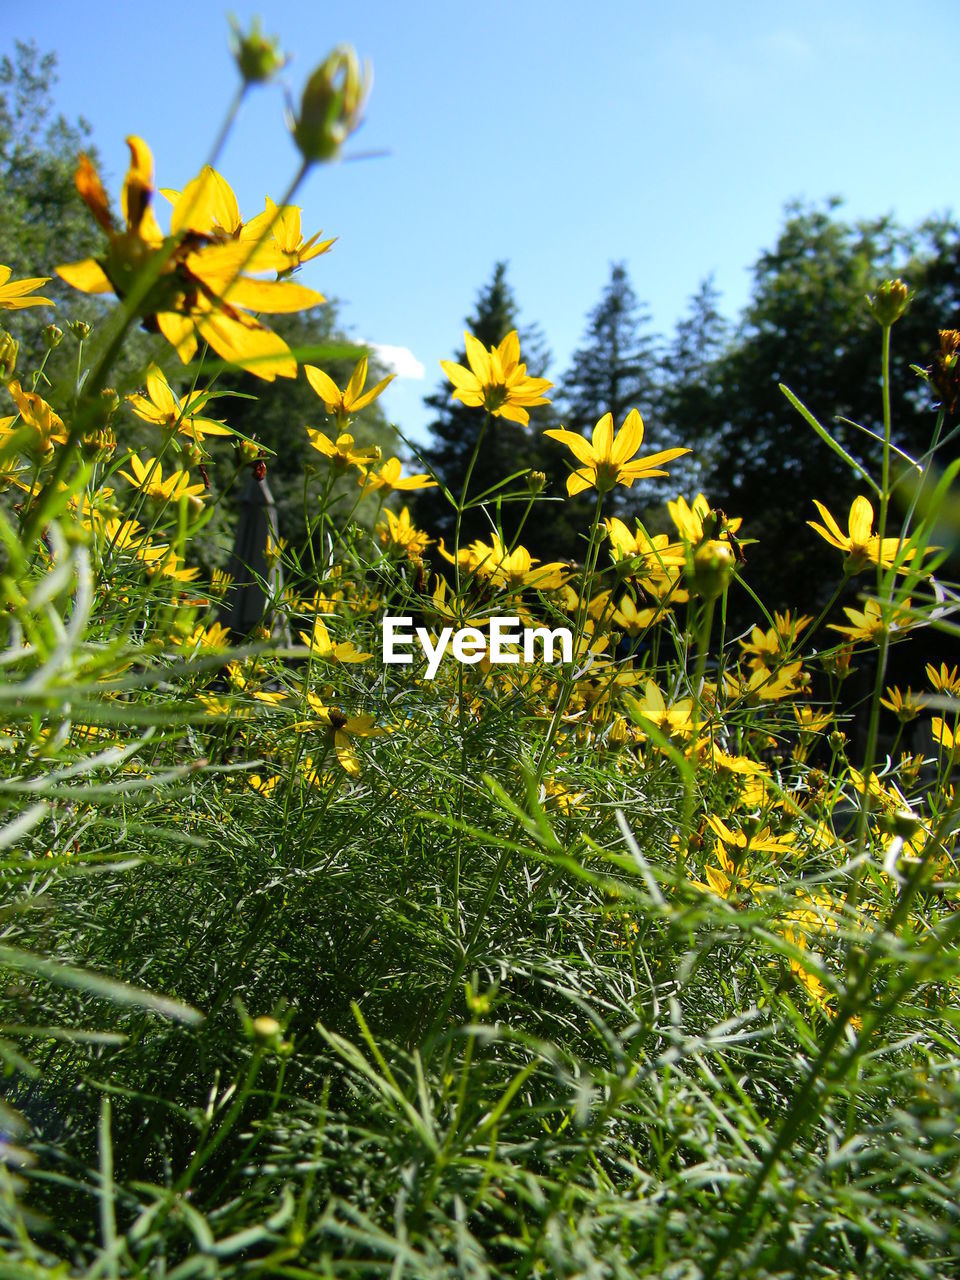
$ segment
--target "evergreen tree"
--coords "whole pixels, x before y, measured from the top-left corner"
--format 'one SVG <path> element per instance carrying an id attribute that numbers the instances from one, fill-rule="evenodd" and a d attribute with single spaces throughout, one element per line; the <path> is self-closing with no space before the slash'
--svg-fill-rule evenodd
<path id="1" fill-rule="evenodd" d="M 541 438 L 543 430 L 556 422 L 551 405 L 531 409 L 529 428 L 495 417 L 490 418 L 470 482 L 470 495 L 477 496 L 503 481 L 510 474 L 529 469 L 557 472 L 553 451 L 548 453 Z M 484 421 L 483 409 L 469 408 L 451 399 L 451 386 L 446 382 L 424 401 L 436 415 L 429 428 L 435 442 L 423 455 L 457 501 L 461 494 L 466 471 Z M 466 319 L 466 329 L 488 348 L 499 343 L 511 330 L 518 329 L 522 357 L 531 376 L 544 377 L 550 357 L 539 327 L 519 325 L 519 308 L 507 278 L 507 263 L 497 262 L 490 280 L 479 292 L 473 314 Z M 453 540 L 456 514 L 439 489 L 424 490 L 417 499 L 417 520 L 435 537 L 443 537 L 448 544 Z M 472 508 L 464 514 L 461 529 L 461 545 L 475 538 L 489 539 L 495 512 Z M 550 518 L 540 516 L 551 504 L 541 504 L 536 520 L 525 525 L 523 543 L 532 549 L 549 540 Z M 523 510 L 523 501 L 502 504 L 500 515 L 506 537 L 511 537 Z M 468 364 L 463 347 L 452 357 L 458 364 Z M 509 490 L 524 490 L 524 482 L 520 478 Z"/>
<path id="2" fill-rule="evenodd" d="M 664 439 L 671 446 L 690 447 L 691 453 L 671 464 L 669 488 L 672 494 L 681 492 L 690 498 L 700 486 L 700 478 L 712 465 L 712 424 L 717 421 L 720 405 L 720 388 L 717 377 L 719 359 L 725 348 L 728 325 L 718 308 L 720 296 L 711 276 L 702 281 L 690 301 L 687 314 L 679 321 L 662 363 L 663 384 L 660 403 Z"/>
<path id="3" fill-rule="evenodd" d="M 623 262 L 611 265 L 610 278 L 596 307 L 590 312 L 583 345 L 575 351 L 562 384 L 565 424 L 569 429 L 588 434 L 601 416 L 610 411 L 618 428 L 630 408 L 638 408 L 645 420 L 653 414 L 658 397 L 656 344 L 649 332 L 649 318 L 646 309 L 638 301 Z"/>
<path id="4" fill-rule="evenodd" d="M 655 449 L 667 447 L 660 430 L 658 359 L 656 338 L 649 332 L 649 314 L 637 298 L 624 263 L 614 263 L 599 302 L 589 315 L 583 345 L 575 351 L 563 382 L 564 423 L 570 429 L 589 436 L 599 418 L 610 412 L 618 429 L 629 410 L 637 407 L 645 423 L 645 449 L 651 440 Z M 649 489 L 638 485 L 629 490 L 616 490 L 608 500 L 608 506 L 624 511 L 637 509 Z"/>

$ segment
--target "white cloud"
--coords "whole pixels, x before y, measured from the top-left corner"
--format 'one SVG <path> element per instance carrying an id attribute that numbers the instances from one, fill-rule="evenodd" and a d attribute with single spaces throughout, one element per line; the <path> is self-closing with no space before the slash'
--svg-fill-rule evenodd
<path id="1" fill-rule="evenodd" d="M 425 367 L 407 347 L 371 342 L 367 342 L 362 345 L 367 346 L 389 370 L 402 379 L 424 380 L 425 375 Z"/>

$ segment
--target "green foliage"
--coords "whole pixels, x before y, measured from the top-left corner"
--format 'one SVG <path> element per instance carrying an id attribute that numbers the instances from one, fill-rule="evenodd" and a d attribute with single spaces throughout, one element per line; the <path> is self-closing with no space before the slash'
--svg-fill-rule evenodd
<path id="1" fill-rule="evenodd" d="M 876 327 L 863 302 L 884 277 L 899 275 L 918 286 L 917 299 L 894 335 L 891 393 L 898 440 L 911 456 L 922 457 L 930 444 L 929 397 L 921 392 L 910 364 L 927 364 L 937 344 L 937 329 L 953 327 L 960 311 L 960 296 L 949 264 L 956 260 L 958 229 L 947 224 L 906 233 L 886 218 L 854 224 L 841 220 L 836 202 L 824 210 L 791 207 L 775 249 L 761 255 L 755 267 L 753 295 L 731 344 L 713 360 L 704 374 L 708 400 L 674 408 L 675 430 L 707 447 L 705 486 L 712 500 L 732 514 L 751 513 L 744 532 L 760 542 L 750 553 L 751 578 L 766 601 L 779 607 L 799 599 L 811 606 L 824 602 L 823 583 L 829 579 L 827 552 L 782 538 L 784 527 L 796 528 L 815 516 L 814 496 L 832 509 L 845 510 L 861 487 L 842 460 L 824 450 L 821 440 L 801 423 L 778 389 L 781 381 L 825 423 L 845 450 L 872 468 L 878 461 L 883 414 L 876 365 Z M 922 285 L 928 277 L 939 285 L 928 292 Z"/>

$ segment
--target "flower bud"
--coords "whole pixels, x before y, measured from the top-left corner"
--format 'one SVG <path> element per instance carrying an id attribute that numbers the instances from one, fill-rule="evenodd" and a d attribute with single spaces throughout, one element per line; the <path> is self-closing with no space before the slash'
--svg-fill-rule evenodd
<path id="1" fill-rule="evenodd" d="M 249 33 L 244 34 L 235 18 L 231 16 L 229 20 L 232 30 L 230 41 L 231 50 L 245 85 L 266 83 L 285 66 L 288 59 L 280 49 L 278 37 L 269 38 L 264 35 L 257 18 L 253 19 Z"/>
<path id="2" fill-rule="evenodd" d="M 272 1042 L 280 1036 L 282 1029 L 278 1021 L 270 1016 L 262 1015 L 253 1019 L 252 1028 L 258 1038 Z"/>
<path id="3" fill-rule="evenodd" d="M 879 324 L 885 328 L 889 328 L 904 314 L 912 297 L 912 292 L 904 282 L 898 278 L 883 282 L 879 287 L 876 294 L 867 298 L 868 309 Z"/>
<path id="4" fill-rule="evenodd" d="M 188 439 L 181 442 L 180 447 L 180 453 L 189 466 L 195 466 L 199 465 L 205 460 L 205 454 L 203 449 L 199 442 L 192 439 Z"/>
<path id="5" fill-rule="evenodd" d="M 302 97 L 300 115 L 293 123 L 293 133 L 297 145 L 307 163 L 332 161 L 337 158 L 343 144 L 361 123 L 361 113 L 372 84 L 372 73 L 367 63 L 362 71 L 355 51 L 351 46 L 343 45 L 337 47 L 313 73 L 307 83 Z"/>
<path id="6" fill-rule="evenodd" d="M 728 542 L 714 539 L 703 542 L 694 549 L 692 560 L 692 572 L 688 572 L 688 578 L 693 589 L 705 600 L 715 599 L 727 588 L 733 578 L 736 566 L 736 559 L 733 549 Z"/>
<path id="7" fill-rule="evenodd" d="M 547 478 L 544 472 L 537 470 L 532 470 L 527 473 L 526 482 L 528 490 L 532 495 L 536 495 L 542 492 L 546 488 Z"/>
<path id="8" fill-rule="evenodd" d="M 0 329 L 0 373 L 4 382 L 9 381 L 15 372 L 19 348 L 19 344 L 7 331 Z"/>
<path id="9" fill-rule="evenodd" d="M 118 409 L 120 404 L 120 398 L 118 393 L 114 388 L 104 387 L 91 408 L 93 420 L 97 427 L 106 426 Z"/>
<path id="10" fill-rule="evenodd" d="M 72 334 L 78 342 L 83 342 L 90 336 L 92 329 L 90 324 L 82 320 L 75 320 L 70 323 L 69 327 Z"/>
<path id="11" fill-rule="evenodd" d="M 52 350 L 58 346 L 62 340 L 64 335 L 62 330 L 56 324 L 50 323 L 42 329 L 42 337 L 44 344 L 48 350 Z"/>

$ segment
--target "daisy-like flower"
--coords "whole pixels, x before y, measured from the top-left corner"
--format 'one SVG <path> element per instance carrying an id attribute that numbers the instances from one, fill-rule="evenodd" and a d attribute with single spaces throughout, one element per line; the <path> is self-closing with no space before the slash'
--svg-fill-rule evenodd
<path id="1" fill-rule="evenodd" d="M 601 495 L 620 484 L 630 488 L 636 479 L 667 475 L 661 466 L 690 451 L 686 448 L 672 448 L 639 458 L 634 457 L 643 442 L 644 426 L 639 410 L 631 409 L 615 435 L 612 413 L 605 414 L 594 427 L 590 441 L 579 434 L 563 428 L 548 430 L 543 434 L 566 445 L 581 465 L 567 477 L 567 492 L 571 497 L 593 486 Z"/>
<path id="2" fill-rule="evenodd" d="M 23 390 L 16 379 L 8 384 L 7 389 L 16 403 L 18 414 L 0 418 L 0 443 L 19 433 L 15 425 L 18 417 L 30 434 L 30 439 L 24 442 L 24 447 L 41 457 L 48 455 L 55 444 L 65 443 L 67 439 L 66 429 L 62 420 L 51 407 L 38 393 Z"/>
<path id="3" fill-rule="evenodd" d="M 50 277 L 32 278 L 11 282 L 12 269 L 8 266 L 0 265 L 0 309 L 17 310 L 40 305 L 52 306 L 55 304 L 49 299 L 37 295 L 33 292 L 49 282 Z"/>
<path id="4" fill-rule="evenodd" d="M 946 662 L 942 662 L 938 671 L 932 664 L 927 664 L 925 668 L 926 675 L 934 689 L 941 693 L 956 695 L 960 694 L 960 669 L 956 665 L 948 669 Z"/>
<path id="5" fill-rule="evenodd" d="M 851 625 L 843 626 L 836 624 L 828 624 L 830 629 L 848 637 L 852 641 L 876 642 L 885 630 L 892 632 L 902 630 L 910 624 L 910 615 L 904 611 L 909 609 L 910 600 L 904 602 L 903 611 L 890 607 L 883 606 L 880 601 L 871 598 L 866 601 L 862 611 L 844 605 L 844 611 Z"/>
<path id="6" fill-rule="evenodd" d="M 707 821 L 728 857 L 732 857 L 739 863 L 748 852 L 767 853 L 777 856 L 795 853 L 796 832 L 787 832 L 779 836 L 772 833 L 769 827 L 765 826 L 751 833 L 729 827 L 722 819 L 715 815 L 708 815 Z"/>
<path id="7" fill-rule="evenodd" d="M 894 686 L 886 688 L 887 698 L 880 698 L 880 703 L 891 711 L 904 723 L 916 718 L 926 705 L 926 698 L 923 693 L 915 692 L 909 686 L 906 691 Z"/>
<path id="8" fill-rule="evenodd" d="M 204 436 L 229 436 L 235 434 L 223 423 L 201 415 L 199 410 L 207 398 L 204 391 L 192 391 L 181 399 L 173 390 L 161 370 L 155 365 L 151 365 L 146 376 L 146 395 L 133 394 L 126 397 L 135 414 L 143 420 L 166 430 L 176 431 L 198 443 Z M 197 411 L 192 410 L 196 404 Z"/>
<path id="9" fill-rule="evenodd" d="M 626 594 L 622 597 L 618 608 L 612 614 L 611 621 L 633 639 L 643 634 L 650 626 L 666 617 L 668 609 L 647 607 L 639 608 L 630 596 Z"/>
<path id="10" fill-rule="evenodd" d="M 647 680 L 643 699 L 638 699 L 629 694 L 624 695 L 634 714 L 649 722 L 667 736 L 676 736 L 689 737 L 693 731 L 693 698 L 684 698 L 668 707 L 657 684 L 652 680 Z"/>
<path id="11" fill-rule="evenodd" d="M 398 516 L 388 508 L 383 511 L 384 520 L 377 524 L 376 529 L 382 546 L 400 550 L 406 554 L 408 558 L 417 561 L 432 541 L 425 532 L 417 529 L 412 522 L 408 508 L 404 506 Z"/>
<path id="12" fill-rule="evenodd" d="M 376 726 L 373 716 L 368 713 L 350 716 L 338 707 L 326 707 L 314 694 L 308 694 L 308 702 L 317 719 L 298 725 L 298 729 L 318 727 L 325 730 L 332 736 L 334 748 L 340 764 L 351 777 L 360 776 L 360 763 L 353 745 L 355 739 L 382 735 L 389 730 Z"/>
<path id="13" fill-rule="evenodd" d="M 121 470 L 119 474 L 148 497 L 167 502 L 175 502 L 182 498 L 188 498 L 200 503 L 205 492 L 205 487 L 202 482 L 191 485 L 189 471 L 175 471 L 164 481 L 161 463 L 156 458 L 150 458 L 144 463 L 137 454 L 131 454 L 128 461 L 133 473 Z"/>
<path id="14" fill-rule="evenodd" d="M 718 521 L 706 496 L 701 491 L 690 504 L 681 496 L 667 503 L 668 511 L 683 541 L 694 546 L 716 536 Z M 740 517 L 726 518 L 724 515 L 722 528 L 728 534 L 737 534 L 743 521 Z"/>
<path id="15" fill-rule="evenodd" d="M 436 487 L 437 482 L 424 472 L 403 477 L 400 458 L 392 457 L 383 463 L 379 471 L 371 469 L 363 476 L 358 477 L 358 482 L 365 490 L 371 492 L 383 489 L 387 495 L 393 492 L 402 491 L 406 492 L 424 489 L 428 487 Z"/>
<path id="16" fill-rule="evenodd" d="M 301 642 L 319 659 L 336 663 L 356 664 L 368 661 L 373 654 L 360 652 L 351 642 L 333 642 L 323 621 L 319 617 L 314 620 L 313 632 L 298 631 Z"/>
<path id="17" fill-rule="evenodd" d="M 498 345 L 487 349 L 474 335 L 464 332 L 465 350 L 469 369 L 450 361 L 440 361 L 441 367 L 455 388 L 452 398 L 469 407 L 483 407 L 493 415 L 523 425 L 529 424 L 529 408 L 549 403 L 544 394 L 553 385 L 549 380 L 527 376 L 525 363 L 521 363 L 518 333 L 513 329 Z"/>
<path id="18" fill-rule="evenodd" d="M 555 590 L 564 585 L 569 575 L 565 565 L 560 562 L 542 563 L 524 547 L 519 545 L 510 553 L 496 534 L 492 534 L 490 545 L 478 539 L 467 548 L 461 550 L 459 556 L 461 567 L 496 586 L 511 592 L 529 588 L 545 591 Z M 440 553 L 451 564 L 455 563 L 453 556 L 441 544 Z"/>
<path id="19" fill-rule="evenodd" d="M 293 270 L 329 250 L 335 242 L 336 236 L 321 240 L 322 231 L 318 231 L 308 239 L 304 240 L 301 227 L 301 208 L 297 206 L 284 206 L 279 209 L 273 200 L 266 196 L 265 203 L 265 213 L 247 224 L 248 231 L 252 231 L 261 219 L 272 228 L 272 242 L 288 263 L 286 270 Z"/>
<path id="20" fill-rule="evenodd" d="M 372 464 L 380 460 L 381 453 L 379 446 L 357 446 L 354 437 L 348 433 L 341 433 L 334 443 L 326 435 L 318 430 L 307 428 L 309 443 L 317 451 L 329 459 L 334 468 L 342 471 L 353 465 L 364 471 Z"/>
<path id="21" fill-rule="evenodd" d="M 367 391 L 363 391 L 368 369 L 368 359 L 364 356 L 357 362 L 345 389 L 341 391 L 327 374 L 315 366 L 305 364 L 304 369 L 308 382 L 323 402 L 329 415 L 336 418 L 341 425 L 374 401 L 397 375 L 391 374 Z"/>
<path id="22" fill-rule="evenodd" d="M 121 299 L 128 297 L 146 268 L 156 275 L 137 309 L 146 328 L 162 333 L 185 363 L 192 360 L 202 339 L 222 358 L 268 381 L 297 375 L 297 364 L 286 343 L 253 314 L 303 311 L 325 300 L 317 292 L 284 280 L 256 280 L 256 273 L 289 270 L 289 260 L 272 240 L 244 239 L 235 199 L 227 183 L 211 169 L 206 169 L 177 196 L 171 216 L 171 235 L 165 239 L 151 206 L 155 192 L 152 153 L 141 137 L 128 137 L 131 160 L 121 194 L 123 226 L 116 221 L 97 171 L 87 155 L 81 155 L 75 177 L 78 192 L 108 237 L 103 256 L 57 267 L 57 274 L 78 290 L 89 293 L 114 293 Z"/>
<path id="23" fill-rule="evenodd" d="M 852 575 L 860 572 L 870 563 L 890 569 L 899 558 L 898 571 L 906 572 L 915 554 L 914 548 L 900 553 L 906 544 L 897 538 L 885 538 L 881 541 L 873 531 L 874 510 L 868 499 L 859 495 L 851 505 L 846 534 L 841 530 L 837 522 L 823 504 L 814 499 L 814 503 L 825 524 L 809 521 L 808 525 L 830 544 L 845 553 L 844 572 Z"/>

